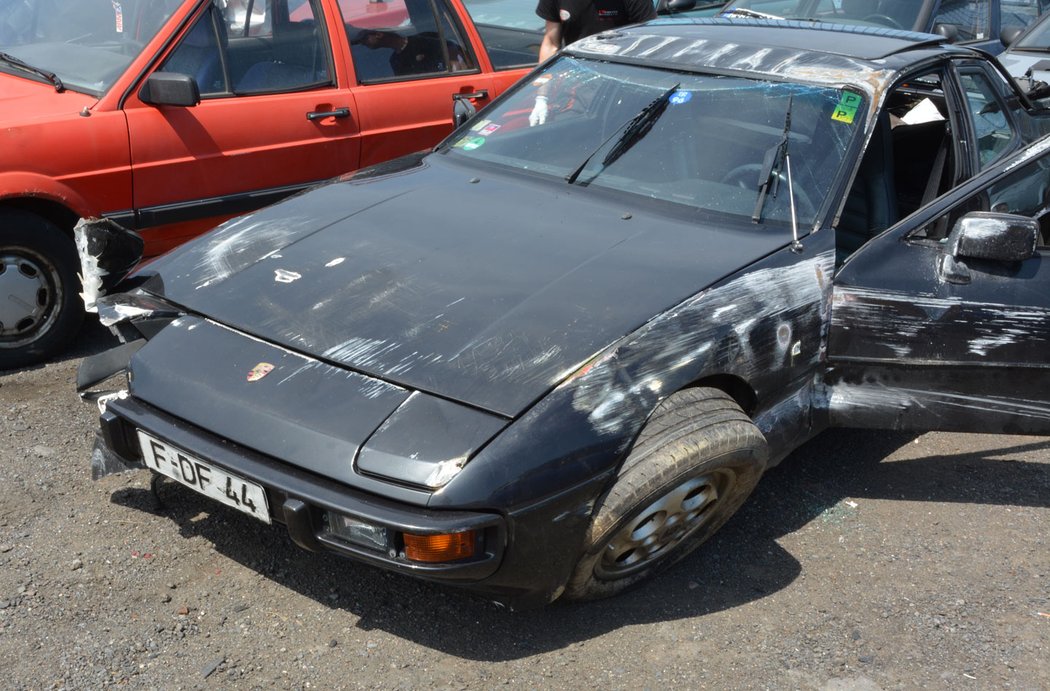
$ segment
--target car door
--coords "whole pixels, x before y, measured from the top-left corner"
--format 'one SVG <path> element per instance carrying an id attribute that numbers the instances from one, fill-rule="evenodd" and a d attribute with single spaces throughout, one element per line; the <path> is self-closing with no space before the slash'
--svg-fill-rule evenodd
<path id="1" fill-rule="evenodd" d="M 858 249 L 841 268 L 834 281 L 828 356 L 829 411 L 832 424 L 857 427 L 1050 434 L 1050 138 L 1044 138 L 1027 149 L 1009 156 Z"/>
<path id="2" fill-rule="evenodd" d="M 365 166 L 431 147 L 452 131 L 457 110 L 465 115 L 485 105 L 496 95 L 491 66 L 482 49 L 466 29 L 459 5 L 445 0 L 390 0 L 380 3 L 363 0 L 339 0 L 355 81 L 354 93 L 360 116 L 361 138 L 361 165 Z"/>
<path id="3" fill-rule="evenodd" d="M 152 74 L 193 76 L 200 92 L 200 103 L 190 107 L 144 103 L 142 89 L 129 95 L 124 105 L 130 136 L 137 224 L 147 241 L 147 253 L 154 254 L 225 217 L 257 208 L 310 185 L 359 167 L 359 125 L 351 91 L 339 83 L 332 51 L 333 40 L 320 0 L 214 0 L 188 27 Z M 333 35 L 341 42 L 342 32 Z"/>

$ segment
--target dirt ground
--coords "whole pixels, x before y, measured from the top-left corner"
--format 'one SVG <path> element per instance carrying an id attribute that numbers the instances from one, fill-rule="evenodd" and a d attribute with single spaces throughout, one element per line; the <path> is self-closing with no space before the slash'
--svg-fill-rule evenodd
<path id="1" fill-rule="evenodd" d="M 703 549 L 640 589 L 610 601 L 511 613 L 460 592 L 297 549 L 283 533 L 171 484 L 162 486 L 163 509 L 154 510 L 145 471 L 90 481 L 89 458 L 97 410 L 79 401 L 73 390 L 77 356 L 48 366 L 0 374 L 0 650 L 5 688 L 96 688 L 113 685 L 141 688 L 581 688 L 792 688 L 811 689 L 970 688 L 1050 688 L 1050 438 L 838 431 L 821 435 L 768 474 L 746 507 Z M 85 329 L 76 356 L 103 348 L 108 339 L 98 327 Z"/>

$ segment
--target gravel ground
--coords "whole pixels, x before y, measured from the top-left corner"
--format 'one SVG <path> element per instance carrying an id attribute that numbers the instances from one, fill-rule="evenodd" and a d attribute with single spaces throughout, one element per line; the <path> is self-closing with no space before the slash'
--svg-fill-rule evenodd
<path id="1" fill-rule="evenodd" d="M 613 600 L 516 614 L 455 591 L 297 549 L 282 533 L 168 483 L 161 488 L 163 507 L 154 508 L 145 471 L 90 481 L 88 463 L 97 412 L 72 391 L 78 357 L 106 346 L 107 336 L 97 326 L 86 328 L 72 359 L 20 372 L 0 373 L 0 645 L 6 688 L 95 688 L 118 685 L 140 688 L 420 688 L 726 688 L 888 689 L 893 688 L 1050 688 L 1050 438 L 839 431 L 823 434 L 769 473 L 745 508 L 704 548 L 645 586 Z"/>

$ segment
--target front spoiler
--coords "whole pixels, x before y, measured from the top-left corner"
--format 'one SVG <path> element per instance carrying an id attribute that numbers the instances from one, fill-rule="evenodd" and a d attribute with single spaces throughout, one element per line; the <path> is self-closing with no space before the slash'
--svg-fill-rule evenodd
<path id="1" fill-rule="evenodd" d="M 110 400 L 100 418 L 99 440 L 92 455 L 92 471 L 95 478 L 133 468 L 145 468 L 136 437 L 136 429 L 142 429 L 231 472 L 264 486 L 275 523 L 285 523 L 292 541 L 308 551 L 329 551 L 377 566 L 430 580 L 466 584 L 484 579 L 496 572 L 502 562 L 507 541 L 505 520 L 498 514 L 458 511 L 435 511 L 394 502 L 359 491 L 220 439 L 133 398 Z M 326 533 L 324 515 L 329 510 L 401 531 L 416 534 L 433 534 L 475 530 L 482 536 L 482 553 L 469 560 L 439 564 L 424 564 L 350 544 Z"/>

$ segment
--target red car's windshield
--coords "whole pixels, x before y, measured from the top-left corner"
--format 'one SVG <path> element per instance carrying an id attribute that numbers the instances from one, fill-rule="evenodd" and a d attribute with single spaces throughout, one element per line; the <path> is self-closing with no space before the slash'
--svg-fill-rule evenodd
<path id="1" fill-rule="evenodd" d="M 81 0 L 19 0 L 0 3 L 0 51 L 14 60 L 0 60 L 0 69 L 16 74 L 26 74 L 26 69 L 17 65 L 18 61 L 38 71 L 54 73 L 65 87 L 99 95 L 107 90 L 184 0 L 111 0 L 107 2 L 85 2 Z"/>

